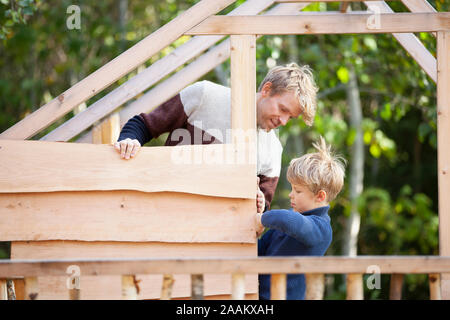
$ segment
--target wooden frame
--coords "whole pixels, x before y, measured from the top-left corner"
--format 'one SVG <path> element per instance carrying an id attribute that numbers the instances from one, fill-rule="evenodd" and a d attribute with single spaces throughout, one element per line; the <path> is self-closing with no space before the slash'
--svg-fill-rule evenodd
<path id="1" fill-rule="evenodd" d="M 141 64 L 155 53 L 184 34 L 232 35 L 231 47 L 238 48 L 232 55 L 232 65 L 236 63 L 232 76 L 232 89 L 237 100 L 233 104 L 233 129 L 254 128 L 254 102 L 250 93 L 254 92 L 254 57 L 253 53 L 256 34 L 305 34 L 392 33 L 413 56 L 427 73 L 438 84 L 438 140 L 440 257 L 435 259 L 399 260 L 395 256 L 371 261 L 388 265 L 392 273 L 414 273 L 421 270 L 437 273 L 442 273 L 442 277 L 432 276 L 430 282 L 434 297 L 450 298 L 450 270 L 447 265 L 450 252 L 450 200 L 444 192 L 450 190 L 448 171 L 450 159 L 449 148 L 445 143 L 450 127 L 448 112 L 450 105 L 450 44 L 450 13 L 438 13 L 424 0 L 401 0 L 406 6 L 416 13 L 381 13 L 379 28 L 368 28 L 367 21 L 372 13 L 302 13 L 296 16 L 212 16 L 233 2 L 232 0 L 202 0 L 190 9 L 59 96 L 0 135 L 0 139 L 27 139 Z M 30 192 L 55 192 L 80 191 L 79 186 L 86 182 L 86 167 L 82 167 L 72 178 L 70 183 L 62 187 L 58 180 L 32 178 L 32 171 L 27 172 L 34 164 L 27 160 L 25 148 L 33 145 L 22 142 L 1 141 L 0 156 L 4 167 L 0 192 L 7 194 L 20 193 L 19 197 L 30 197 Z M 235 166 L 230 170 L 241 170 L 247 175 L 242 185 L 225 177 L 226 182 L 243 188 L 224 192 L 218 182 L 212 189 L 210 185 L 191 186 L 179 182 L 160 188 L 149 187 L 146 183 L 130 188 L 138 192 L 189 192 L 194 194 L 235 198 L 245 198 L 249 201 L 254 198 L 252 178 L 255 174 L 255 165 L 244 167 Z M 104 106 L 112 102 L 116 107 L 151 85 L 151 81 L 157 82 L 158 77 L 151 77 L 150 83 L 141 84 L 137 91 L 130 89 L 131 82 L 121 87 L 117 93 L 97 104 Z M 411 32 L 437 32 L 437 62 L 414 36 Z M 361 268 L 346 267 L 347 260 L 339 260 L 339 265 L 331 263 L 334 273 L 339 270 L 354 274 L 358 289 L 363 264 L 369 260 L 358 258 L 360 262 L 351 261 Z M 75 122 L 71 131 L 63 126 L 61 131 L 79 132 L 112 110 L 110 104 L 98 114 L 86 120 Z M 36 296 L 37 274 L 30 274 L 32 278 L 27 278 L 25 289 L 27 298 Z M 227 59 L 228 42 L 221 43 L 210 57 L 218 58 L 217 64 Z M 49 149 L 61 157 L 66 150 L 85 152 L 89 149 L 71 146 L 67 150 L 63 143 Z M 105 190 L 103 185 L 110 185 L 105 174 L 99 183 L 82 190 L 102 190 L 110 193 L 121 184 Z M 145 98 L 140 98 L 133 106 L 120 114 L 122 124 L 130 114 L 141 108 Z M 233 288 L 242 288 L 242 270 L 230 269 L 234 275 Z M 180 84 L 182 87 L 213 67 L 215 62 L 209 62 L 207 66 Z M 303 0 L 280 0 L 276 1 L 265 1 L 256 11 L 275 2 L 287 4 L 295 2 L 301 3 L 318 2 Z M 214 150 L 215 146 L 190 146 L 187 150 Z M 211 168 L 213 174 L 229 173 L 229 167 Z M 289 263 L 296 263 L 296 268 L 314 260 L 297 260 L 293 257 Z M 285 277 L 281 274 L 273 284 L 283 289 Z M 167 90 L 158 96 L 162 103 L 171 93 Z M 240 89 L 237 85 L 245 75 L 251 75 Z M 57 139 L 61 133 L 56 131 L 44 139 Z M 9 168 L 21 169 L 20 175 L 11 175 Z M 233 297 L 243 297 L 241 289 L 233 290 Z M 268 269 L 274 260 L 256 259 L 263 262 Z M 237 261 L 221 259 L 220 265 L 233 264 Z M 45 167 L 44 153 L 37 152 L 38 158 Z M 242 104 L 250 107 L 244 111 L 235 107 Z M 0 261 L 0 275 L 7 271 Z M 219 40 L 221 36 L 212 36 L 211 44 Z M 391 12 L 383 1 L 383 12 Z M 190 260 L 196 274 L 201 272 L 195 269 L 195 260 Z M 107 150 L 97 146 L 102 152 L 113 151 L 110 146 Z M 135 265 L 133 261 L 125 262 L 132 269 Z M 248 149 L 255 143 L 250 140 L 246 143 Z M 204 39 L 192 41 L 196 47 Z M 416 263 L 420 263 L 419 269 L 411 269 Z M 153 95 L 162 87 L 158 87 L 151 91 Z M 188 60 L 178 59 L 179 65 Z M 278 291 L 277 296 L 283 299 L 283 294 Z M 349 297 L 360 298 L 361 293 Z M 277 272 L 283 272 L 276 263 Z M 185 68 L 186 74 L 194 70 Z M 48 164 L 46 169 L 56 169 Z M 160 155 L 164 151 L 155 149 Z M 73 166 L 64 171 L 69 173 Z M 286 272 L 294 273 L 287 267 Z M 325 257 L 317 261 L 327 261 Z M 172 166 L 164 169 L 174 170 Z M 281 18 L 284 24 L 278 24 Z M 187 178 L 195 178 L 195 174 Z M 167 154 L 162 159 L 168 159 Z M 321 0 L 327 2 L 334 0 Z"/>

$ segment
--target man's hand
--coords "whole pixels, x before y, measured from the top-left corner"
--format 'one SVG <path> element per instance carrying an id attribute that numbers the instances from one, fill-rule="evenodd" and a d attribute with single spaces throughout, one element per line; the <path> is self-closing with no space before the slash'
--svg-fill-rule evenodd
<path id="1" fill-rule="evenodd" d="M 260 179 L 261 178 L 257 177 L 257 193 L 256 197 L 257 211 L 259 213 L 263 213 L 265 208 L 265 197 L 263 193 L 260 189 L 259 186 Z"/>
<path id="2" fill-rule="evenodd" d="M 121 154 L 121 158 L 129 160 L 131 156 L 132 159 L 136 154 L 137 154 L 141 147 L 141 145 L 137 139 L 132 139 L 128 138 L 121 141 L 115 142 L 114 144 L 114 148 Z"/>

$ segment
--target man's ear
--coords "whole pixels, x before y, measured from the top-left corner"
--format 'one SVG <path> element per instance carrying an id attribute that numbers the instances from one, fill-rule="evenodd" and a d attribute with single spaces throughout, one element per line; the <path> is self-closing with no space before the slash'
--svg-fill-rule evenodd
<path id="1" fill-rule="evenodd" d="M 270 96 L 272 87 L 272 83 L 269 81 L 267 82 L 263 85 L 263 86 L 261 90 L 262 95 L 265 96 Z"/>
<path id="2" fill-rule="evenodd" d="M 316 198 L 316 199 L 318 202 L 322 202 L 326 201 L 327 197 L 327 195 L 326 191 L 322 190 L 321 190 L 317 193 Z"/>

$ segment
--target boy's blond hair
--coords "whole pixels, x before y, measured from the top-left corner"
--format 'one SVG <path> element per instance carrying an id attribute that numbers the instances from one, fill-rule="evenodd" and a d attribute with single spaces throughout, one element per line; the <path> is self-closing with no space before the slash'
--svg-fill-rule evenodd
<path id="1" fill-rule="evenodd" d="M 345 159 L 338 155 L 334 155 L 331 151 L 331 146 L 327 146 L 323 137 L 320 137 L 319 143 L 314 143 L 313 145 L 317 150 L 319 152 L 306 154 L 299 158 L 292 159 L 287 172 L 287 178 L 290 183 L 295 185 L 303 185 L 316 195 L 320 190 L 324 190 L 327 194 L 327 202 L 333 201 L 342 188 L 344 183 L 345 171 Z"/>
<path id="2" fill-rule="evenodd" d="M 260 85 L 258 91 L 261 91 L 263 86 L 267 82 L 272 82 L 271 95 L 279 94 L 288 91 L 294 91 L 296 94 L 302 108 L 302 117 L 305 123 L 310 127 L 313 123 L 316 111 L 316 94 L 318 89 L 315 83 L 312 71 L 308 65 L 305 65 L 301 67 L 295 63 L 291 63 L 284 66 L 277 66 L 270 69 L 268 73 Z"/>

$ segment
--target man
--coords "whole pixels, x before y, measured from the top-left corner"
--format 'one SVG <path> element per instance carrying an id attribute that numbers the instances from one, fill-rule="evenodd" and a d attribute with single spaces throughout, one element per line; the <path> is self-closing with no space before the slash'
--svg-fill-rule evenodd
<path id="1" fill-rule="evenodd" d="M 230 143 L 230 136 L 225 132 L 231 128 L 231 89 L 208 81 L 199 81 L 187 87 L 174 97 L 159 106 L 148 114 L 142 113 L 129 120 L 122 129 L 118 140 L 114 145 L 116 150 L 120 153 L 122 158 L 127 160 L 136 156 L 141 146 L 165 132 L 170 132 L 165 145 L 170 146 L 186 144 Z M 259 178 L 259 187 L 264 195 L 265 209 L 269 209 L 278 181 L 281 169 L 282 146 L 273 130 L 286 123 L 292 118 L 296 118 L 301 115 L 307 125 L 312 125 L 316 109 L 316 94 L 317 90 L 311 70 L 308 66 L 299 66 L 294 63 L 283 66 L 278 66 L 271 69 L 261 84 L 256 94 L 257 130 L 258 149 L 257 154 L 257 174 Z M 198 133 L 200 131 L 200 139 L 194 139 Z"/>

